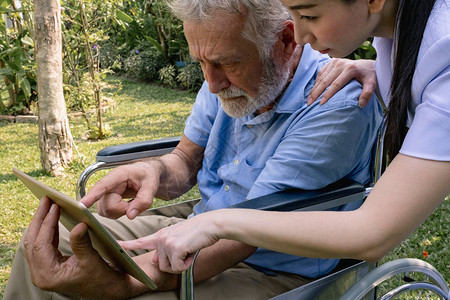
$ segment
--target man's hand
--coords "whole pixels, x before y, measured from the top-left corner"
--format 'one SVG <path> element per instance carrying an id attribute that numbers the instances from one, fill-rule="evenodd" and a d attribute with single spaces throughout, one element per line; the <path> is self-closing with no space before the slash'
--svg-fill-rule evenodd
<path id="1" fill-rule="evenodd" d="M 139 214 L 150 208 L 155 197 L 167 200 L 173 199 L 180 196 L 193 187 L 196 183 L 196 175 L 201 166 L 203 156 L 204 148 L 195 144 L 183 135 L 177 147 L 170 153 L 158 158 L 151 158 L 148 160 L 116 168 L 95 184 L 86 195 L 80 201 L 87 207 L 92 206 L 97 201 L 97 210 L 100 215 L 110 218 L 118 218 L 126 214 L 129 219 L 133 219 Z M 131 201 L 127 202 L 122 199 L 135 198 Z"/>
<path id="2" fill-rule="evenodd" d="M 99 180 L 80 201 L 87 207 L 92 206 L 97 201 L 97 212 L 102 216 L 110 218 L 118 218 L 126 214 L 129 219 L 134 219 L 137 215 L 146 210 L 152 205 L 153 199 L 160 185 L 160 179 L 162 163 L 156 160 L 152 161 L 140 162 L 129 165 L 118 167 Z M 135 198 L 131 201 L 124 201 L 123 199 L 131 198 Z"/>
<path id="3" fill-rule="evenodd" d="M 370 100 L 377 85 L 376 75 L 373 60 L 361 60 L 338 59 L 334 58 L 327 63 L 319 72 L 314 86 L 310 92 L 307 101 L 309 105 L 318 99 L 321 94 L 325 91 L 319 103 L 324 104 L 335 94 L 352 79 L 356 79 L 363 87 L 359 100 L 359 103 L 361 107 L 365 106 Z"/>
<path id="4" fill-rule="evenodd" d="M 74 227 L 70 234 L 70 242 L 74 256 L 63 256 L 58 249 L 58 229 L 59 209 L 57 205 L 51 203 L 48 198 L 43 198 L 25 237 L 25 242 L 26 257 L 29 265 L 32 282 L 41 289 L 87 299 L 124 299 L 136 296 L 151 290 L 136 279 L 112 266 L 107 264 L 92 246 L 87 229 L 87 225 L 81 223 Z M 158 286 L 158 291 L 175 289 L 179 283 L 179 276 L 161 272 L 157 266 L 151 262 L 152 253 L 147 253 L 133 258 L 136 262 Z"/>
<path id="5" fill-rule="evenodd" d="M 73 256 L 63 256 L 58 249 L 59 238 L 58 229 L 59 209 L 57 205 L 51 203 L 48 198 L 43 198 L 26 234 L 24 242 L 27 260 L 29 265 L 32 282 L 41 289 L 53 291 L 78 297 L 93 299 L 113 299 L 129 297 L 132 285 L 139 287 L 137 280 L 107 264 L 92 247 L 86 225 L 82 223 L 77 225 L 70 234 L 70 239 Z M 146 287 L 140 284 L 140 290 Z"/>

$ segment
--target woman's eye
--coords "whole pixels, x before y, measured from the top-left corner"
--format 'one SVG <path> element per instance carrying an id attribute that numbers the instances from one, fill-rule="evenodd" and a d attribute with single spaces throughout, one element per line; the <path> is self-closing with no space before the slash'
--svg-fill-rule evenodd
<path id="1" fill-rule="evenodd" d="M 301 14 L 300 19 L 307 21 L 313 21 L 318 18 L 316 17 L 310 16 L 306 16 L 302 15 Z"/>

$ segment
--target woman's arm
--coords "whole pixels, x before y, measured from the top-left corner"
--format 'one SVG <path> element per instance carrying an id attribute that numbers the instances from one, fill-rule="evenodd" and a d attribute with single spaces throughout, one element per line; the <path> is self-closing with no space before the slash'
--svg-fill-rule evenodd
<path id="1" fill-rule="evenodd" d="M 295 212 L 286 214 L 265 212 L 239 212 L 240 216 L 230 211 L 222 218 L 218 219 L 218 238 L 236 239 L 248 244 L 283 252 L 304 256 L 326 258 L 353 258 L 374 261 L 382 257 L 404 239 L 429 216 L 450 192 L 450 162 L 442 162 L 420 159 L 399 154 L 391 163 L 362 206 L 358 210 L 351 212 Z"/>
<path id="2" fill-rule="evenodd" d="M 429 216 L 450 192 L 450 162 L 442 162 L 420 159 L 399 154 L 392 162 L 363 205 L 358 210 L 347 212 L 268 212 L 253 210 L 226 209 L 201 214 L 189 220 L 167 228 L 153 235 L 128 243 L 127 248 L 132 249 L 137 246 L 158 249 L 159 259 L 168 260 L 173 271 L 178 272 L 188 267 L 191 262 L 192 254 L 197 250 L 213 244 L 220 239 L 236 240 L 246 244 L 295 255 L 322 258 L 351 258 L 375 261 L 382 257 L 404 239 Z"/>

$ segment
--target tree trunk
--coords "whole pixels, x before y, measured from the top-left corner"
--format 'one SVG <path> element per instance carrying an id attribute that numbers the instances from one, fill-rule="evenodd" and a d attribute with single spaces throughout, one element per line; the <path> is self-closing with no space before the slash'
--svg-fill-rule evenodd
<path id="1" fill-rule="evenodd" d="M 72 146 L 73 142 L 68 121 L 63 92 L 62 63 L 61 17 L 59 0 L 34 0 L 35 45 L 37 68 L 37 76 L 39 115 L 39 143 L 41 155 L 41 163 L 44 170 L 55 176 L 61 175 L 64 168 L 72 159 Z"/>

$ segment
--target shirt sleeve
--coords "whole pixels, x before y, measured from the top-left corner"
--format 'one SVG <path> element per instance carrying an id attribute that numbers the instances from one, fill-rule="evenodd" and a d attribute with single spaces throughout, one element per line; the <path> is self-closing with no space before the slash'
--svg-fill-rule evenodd
<path id="1" fill-rule="evenodd" d="M 377 136 L 378 128 L 382 118 L 379 105 L 375 98 L 364 108 L 359 107 L 356 100 L 349 100 L 349 98 L 335 96 L 333 101 L 329 101 L 324 105 L 313 105 L 304 117 L 299 116 L 292 124 L 274 154 L 268 161 L 252 187 L 247 198 L 250 199 L 265 195 L 288 188 L 315 189 L 323 187 L 344 177 L 348 177 L 364 184 L 370 180 L 370 165 L 372 154 L 372 146 Z"/>
<path id="2" fill-rule="evenodd" d="M 410 127 L 401 149 L 400 153 L 411 156 L 427 159 L 442 161 L 450 161 L 450 35 L 437 42 L 431 47 L 427 51 L 417 65 L 415 77 L 413 83 L 413 96 L 418 98 L 416 102 L 420 103 L 415 109 Z"/>
<path id="3" fill-rule="evenodd" d="M 197 95 L 196 100 L 194 104 L 189 117 L 187 118 L 184 133 L 188 139 L 200 146 L 205 147 L 208 141 L 211 130 L 218 111 L 218 100 L 216 96 L 209 92 L 209 87 L 206 81 L 205 81 Z"/>

